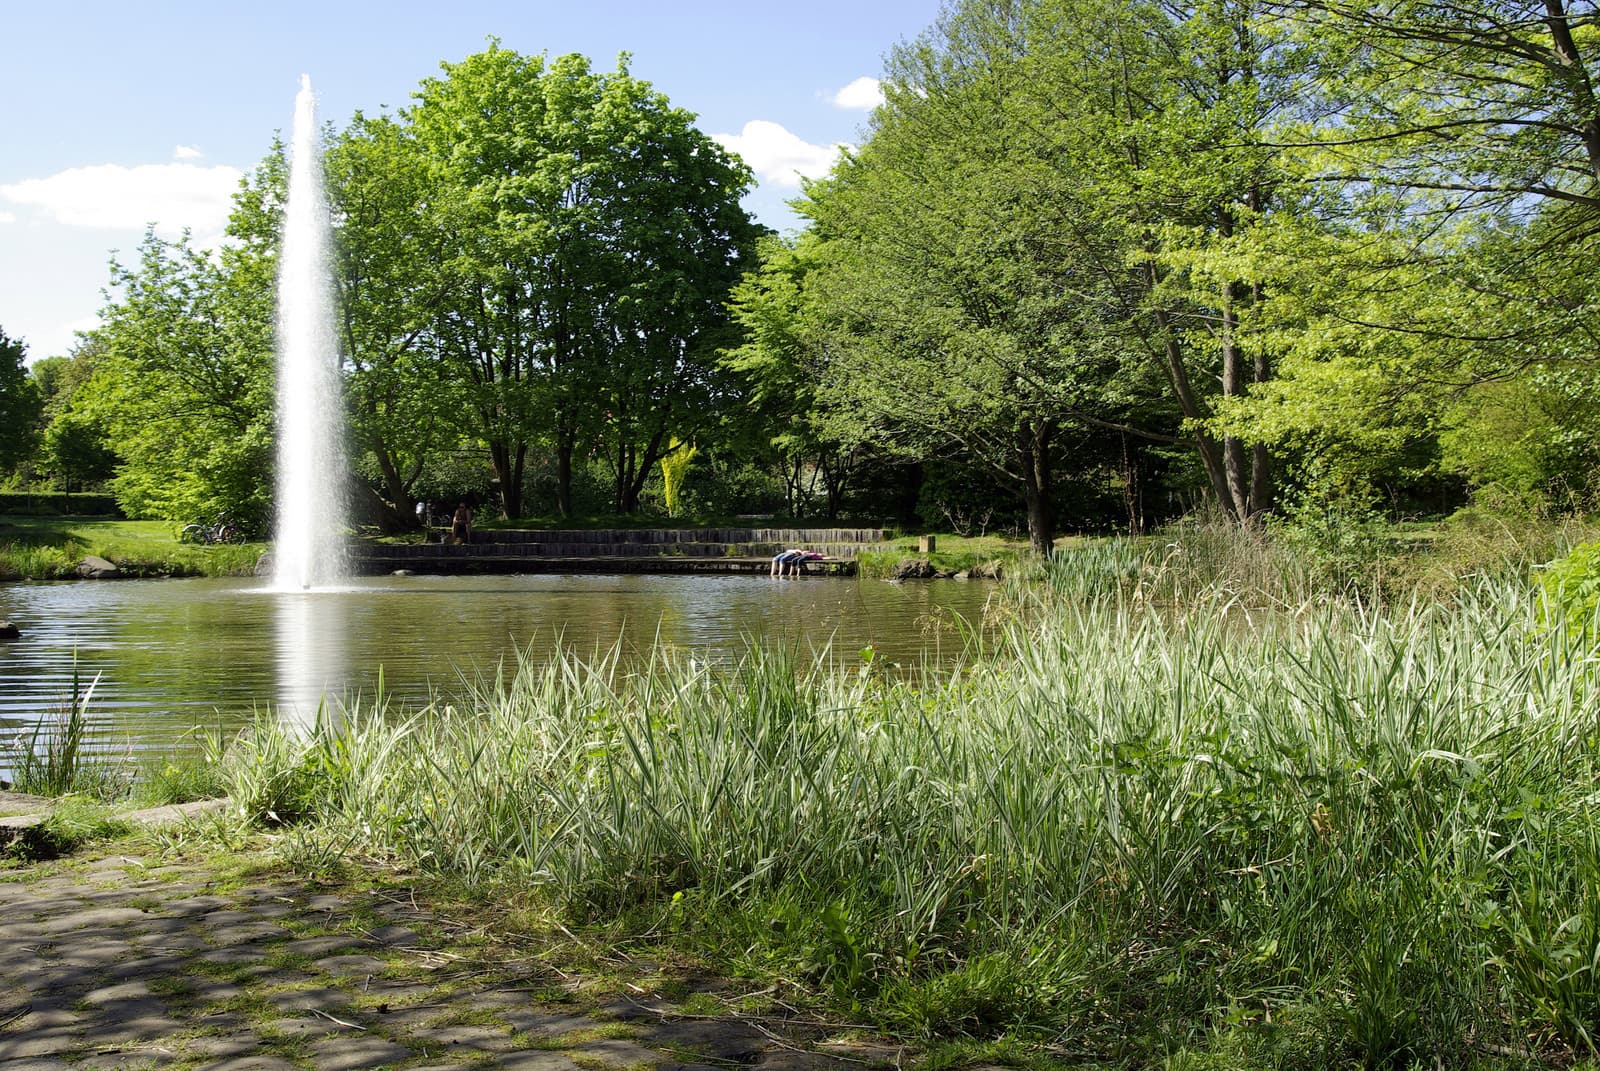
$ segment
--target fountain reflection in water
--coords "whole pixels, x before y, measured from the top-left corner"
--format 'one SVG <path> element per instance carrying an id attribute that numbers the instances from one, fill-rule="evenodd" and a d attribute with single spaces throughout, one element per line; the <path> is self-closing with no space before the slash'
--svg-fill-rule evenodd
<path id="1" fill-rule="evenodd" d="M 315 104 L 309 77 L 304 75 L 296 102 L 290 175 L 280 255 L 277 331 L 277 524 L 274 539 L 274 588 L 279 591 L 302 591 L 336 583 L 346 575 L 343 422 L 334 314 L 329 269 L 329 220 L 323 184 Z"/>
<path id="2" fill-rule="evenodd" d="M 330 591 L 310 591 L 277 593 L 274 608 L 278 717 L 283 723 L 308 731 L 316 722 L 320 705 L 328 704 L 328 714 L 336 713 L 349 670 L 345 646 L 350 601 Z"/>

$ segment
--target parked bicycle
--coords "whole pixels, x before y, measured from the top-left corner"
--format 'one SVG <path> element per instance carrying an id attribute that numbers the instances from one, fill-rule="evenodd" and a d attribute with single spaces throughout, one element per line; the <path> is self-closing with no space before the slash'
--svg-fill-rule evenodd
<path id="1" fill-rule="evenodd" d="M 186 525 L 181 531 L 179 537 L 181 542 L 210 545 L 242 542 L 244 537 L 239 527 L 225 517 L 208 522 L 197 522 Z"/>

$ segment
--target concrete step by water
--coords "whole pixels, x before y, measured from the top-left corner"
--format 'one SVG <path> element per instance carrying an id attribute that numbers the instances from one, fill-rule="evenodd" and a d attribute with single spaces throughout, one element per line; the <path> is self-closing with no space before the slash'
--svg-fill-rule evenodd
<path id="1" fill-rule="evenodd" d="M 724 529 L 533 530 L 478 530 L 470 543 L 370 544 L 356 551 L 357 567 L 369 573 L 404 569 L 422 572 L 619 572 L 692 573 L 723 572 L 752 573 L 769 571 L 772 556 L 783 550 L 797 547 L 824 555 L 824 561 L 812 563 L 811 572 L 853 573 L 857 553 L 884 546 L 885 533 L 878 529 Z"/>

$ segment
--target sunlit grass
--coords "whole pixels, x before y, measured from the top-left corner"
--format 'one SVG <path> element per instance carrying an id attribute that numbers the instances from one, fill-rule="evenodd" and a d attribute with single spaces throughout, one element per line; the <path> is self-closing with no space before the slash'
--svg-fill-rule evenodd
<path id="1" fill-rule="evenodd" d="M 1258 605 L 1222 588 L 1159 602 L 1140 595 L 1138 567 L 1113 554 L 1097 564 L 1099 594 L 1083 576 L 1034 592 L 997 648 L 948 672 L 909 682 L 873 670 L 839 674 L 758 649 L 727 671 L 664 655 L 646 670 L 624 675 L 615 660 L 556 659 L 479 693 L 470 703 L 395 718 L 360 709 L 301 738 L 263 723 L 228 758 L 236 796 L 251 814 L 304 822 L 298 842 L 323 853 L 364 852 L 481 883 L 518 882 L 578 920 L 628 920 L 751 972 L 801 980 L 850 1011 L 914 1036 L 1026 1036 L 1070 1051 L 1141 1062 L 1228 1052 L 1229 1066 L 1447 1065 L 1497 1051 L 1508 1065 L 1592 1049 L 1600 1014 L 1600 854 L 1591 814 L 1600 784 L 1593 656 L 1578 640 L 1543 627 L 1536 597 L 1525 583 L 1482 581 L 1447 604 L 1418 602 L 1378 612 L 1346 598 Z"/>
<path id="2" fill-rule="evenodd" d="M 65 579 L 75 577 L 77 563 L 89 554 L 107 559 L 134 575 L 163 576 L 250 575 L 266 546 L 261 543 L 207 546 L 180 543 L 176 535 L 177 527 L 167 522 L 44 517 L 0 517 L 0 580 L 31 579 Z"/>

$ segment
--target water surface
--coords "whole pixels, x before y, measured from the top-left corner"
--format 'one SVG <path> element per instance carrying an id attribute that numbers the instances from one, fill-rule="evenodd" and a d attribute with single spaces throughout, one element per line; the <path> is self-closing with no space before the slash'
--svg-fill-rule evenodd
<path id="1" fill-rule="evenodd" d="M 402 706 L 462 696 L 465 680 L 515 664 L 519 650 L 543 661 L 559 645 L 587 655 L 619 645 L 625 664 L 637 664 L 658 641 L 708 660 L 736 659 L 750 639 L 786 646 L 806 657 L 826 649 L 842 665 L 860 665 L 859 649 L 871 644 L 883 658 L 908 665 L 952 657 L 961 646 L 950 625 L 955 615 L 976 623 L 994 587 L 980 582 L 936 581 L 900 585 L 844 578 L 767 579 L 763 576 L 516 576 L 367 578 L 330 592 L 275 594 L 253 579 L 92 581 L 0 585 L 0 616 L 21 628 L 22 640 L 0 643 L 0 732 L 8 736 L 60 707 L 76 673 L 83 684 L 98 676 L 91 710 L 138 751 L 168 745 L 195 725 L 237 727 L 259 708 L 307 718 L 324 695 L 339 701 L 376 692 L 381 671 L 385 695 Z"/>

